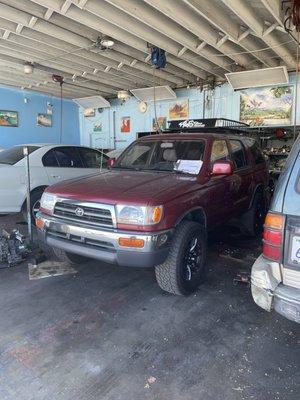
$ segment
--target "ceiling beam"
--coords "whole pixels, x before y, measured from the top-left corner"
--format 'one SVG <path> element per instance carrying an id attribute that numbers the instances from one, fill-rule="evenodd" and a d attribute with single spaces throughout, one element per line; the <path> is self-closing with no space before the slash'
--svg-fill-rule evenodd
<path id="1" fill-rule="evenodd" d="M 269 67 L 278 65 L 277 61 L 272 58 L 272 53 L 269 51 L 258 52 L 264 46 L 257 41 L 257 39 L 249 35 L 252 32 L 251 29 L 246 29 L 242 30 L 240 25 L 236 20 L 231 17 L 231 11 L 218 0 L 211 0 L 207 1 L 197 0 L 183 0 L 184 3 L 193 10 L 197 14 L 214 26 L 230 39 L 233 42 L 237 43 L 245 50 L 252 53 L 250 54 L 266 66 Z M 247 64 L 247 68 L 253 69 L 255 68 L 255 64 L 251 62 Z"/>
<path id="2" fill-rule="evenodd" d="M 295 68 L 295 58 L 292 53 L 288 50 L 287 46 L 283 45 L 274 32 L 270 33 L 269 35 L 263 36 L 265 28 L 264 22 L 257 13 L 257 11 L 252 8 L 249 3 L 238 0 L 222 0 L 222 2 L 240 18 L 241 18 L 248 27 L 271 48 L 273 52 L 277 54 L 289 68 Z"/>
<path id="3" fill-rule="evenodd" d="M 78 47 L 89 48 L 94 44 L 90 40 L 77 34 L 72 33 L 68 29 L 60 28 L 48 21 L 38 20 L 33 29 L 39 32 L 50 36 Z M 21 23 L 28 26 L 28 22 L 30 21 L 30 14 L 24 12 L 0 3 L 0 13 L 1 17 L 9 21 L 13 21 L 16 23 Z M 126 59 L 126 64 L 129 70 L 133 72 L 137 70 L 145 72 L 149 74 L 153 74 L 153 68 L 143 63 L 136 63 L 133 68 L 129 66 L 133 59 L 127 56 L 122 55 L 118 63 L 122 62 L 125 57 Z M 160 78 L 179 85 L 184 85 L 184 80 L 172 74 L 165 71 L 158 71 L 157 74 Z M 110 54 L 105 54 L 106 58 L 112 58 L 111 51 Z M 66 28 L 68 28 L 68 22 L 66 18 Z M 79 14 L 83 12 L 78 9 Z M 113 57 L 117 57 L 116 53 Z M 66 12 L 69 13 L 70 9 Z"/>
<path id="4" fill-rule="evenodd" d="M 178 0 L 166 0 L 162 1 L 158 0 L 143 0 L 164 15 L 169 17 L 179 25 L 184 28 L 203 41 L 195 51 L 201 54 L 203 50 L 204 44 L 208 44 L 216 49 L 226 56 L 240 65 L 245 66 L 250 62 L 253 62 L 253 56 L 245 54 L 231 56 L 230 54 L 235 54 L 242 51 L 242 48 L 229 41 L 225 41 L 230 37 L 226 34 L 220 36 L 218 32 L 212 27 L 210 23 L 206 21 L 203 17 L 199 16 L 192 7 Z M 218 13 L 216 9 L 214 13 Z"/>
<path id="5" fill-rule="evenodd" d="M 115 24 L 107 21 L 99 11 L 96 14 L 90 11 L 90 5 L 95 5 L 95 3 L 91 3 L 88 1 L 83 11 L 75 6 L 70 7 L 66 14 L 67 17 L 90 27 L 96 30 L 114 38 L 119 41 L 125 43 L 131 47 L 142 51 L 148 54 L 147 41 L 157 45 L 168 51 L 168 59 L 172 64 L 175 57 L 178 61 L 177 54 L 180 48 L 176 43 L 167 38 L 168 42 L 172 42 L 171 48 L 161 43 L 156 43 L 152 36 L 145 38 L 140 38 L 136 32 L 132 33 L 132 27 L 128 32 L 127 27 L 129 18 L 124 13 L 121 19 L 118 18 L 119 22 Z M 203 69 L 202 56 L 196 57 L 190 52 L 181 57 L 184 62 L 180 66 L 190 72 L 191 72 L 189 65 L 197 67 L 201 70 Z M 50 7 L 55 8 L 55 12 L 59 12 L 59 2 L 56 0 L 54 6 L 52 1 L 48 0 L 33 0 L 37 3 L 46 7 Z M 161 70 L 157 72 L 157 76 L 162 78 L 165 71 Z M 201 79 L 206 79 L 206 75 L 203 71 L 201 76 Z M 215 74 L 213 68 L 210 68 L 209 74 Z M 169 54 L 174 55 L 171 58 Z M 99 6 L 98 2 L 95 7 Z M 126 21 L 126 26 L 123 25 Z"/>

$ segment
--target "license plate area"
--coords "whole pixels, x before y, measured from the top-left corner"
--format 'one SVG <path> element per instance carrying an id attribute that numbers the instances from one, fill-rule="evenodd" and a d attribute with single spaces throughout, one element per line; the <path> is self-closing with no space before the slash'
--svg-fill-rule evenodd
<path id="1" fill-rule="evenodd" d="M 296 235 L 294 235 L 291 237 L 290 244 L 289 261 L 292 265 L 300 267 L 300 236 Z"/>

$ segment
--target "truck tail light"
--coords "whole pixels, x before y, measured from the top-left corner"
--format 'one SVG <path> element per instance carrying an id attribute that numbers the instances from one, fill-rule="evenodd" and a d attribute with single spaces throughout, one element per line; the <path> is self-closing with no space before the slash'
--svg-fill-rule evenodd
<path id="1" fill-rule="evenodd" d="M 263 255 L 267 258 L 273 261 L 280 262 L 282 258 L 283 240 L 283 234 L 285 222 L 285 217 L 281 214 L 268 213 L 265 220 L 263 238 Z"/>

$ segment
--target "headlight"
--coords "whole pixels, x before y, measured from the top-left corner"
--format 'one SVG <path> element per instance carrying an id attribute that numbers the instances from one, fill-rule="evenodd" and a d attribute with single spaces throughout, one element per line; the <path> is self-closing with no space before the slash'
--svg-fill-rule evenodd
<path id="1" fill-rule="evenodd" d="M 162 217 L 163 207 L 161 206 L 144 206 L 122 205 L 116 205 L 116 218 L 118 224 L 143 225 L 151 225 L 159 223 Z"/>
<path id="2" fill-rule="evenodd" d="M 43 193 L 41 200 L 41 208 L 50 214 L 53 214 L 54 209 L 57 198 L 56 195 L 55 195 L 48 193 Z"/>

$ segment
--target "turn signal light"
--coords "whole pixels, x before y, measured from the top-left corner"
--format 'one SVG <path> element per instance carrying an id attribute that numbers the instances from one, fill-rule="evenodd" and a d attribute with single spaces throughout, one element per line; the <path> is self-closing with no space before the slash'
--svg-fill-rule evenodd
<path id="1" fill-rule="evenodd" d="M 263 237 L 263 255 L 267 258 L 273 261 L 280 262 L 282 257 L 283 239 L 283 231 L 285 223 L 285 218 L 283 214 L 268 213 L 265 220 L 264 230 Z"/>
<path id="2" fill-rule="evenodd" d="M 44 227 L 44 221 L 42 219 L 36 218 L 35 221 L 36 227 L 40 229 L 43 229 Z"/>
<path id="3" fill-rule="evenodd" d="M 160 206 L 156 206 L 158 207 L 154 207 L 152 211 L 151 222 L 153 223 L 157 223 L 161 220 L 162 214 L 162 207 Z"/>
<path id="4" fill-rule="evenodd" d="M 143 248 L 145 243 L 143 239 L 138 239 L 133 237 L 131 238 L 119 238 L 118 242 L 120 246 L 125 247 L 142 248 Z"/>
<path id="5" fill-rule="evenodd" d="M 279 214 L 268 213 L 265 220 L 265 227 L 270 228 L 279 229 L 283 229 L 285 219 L 283 215 Z"/>

